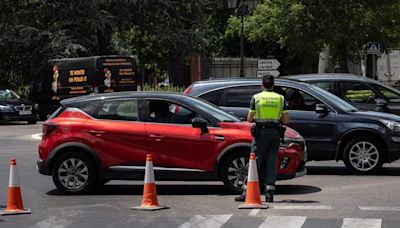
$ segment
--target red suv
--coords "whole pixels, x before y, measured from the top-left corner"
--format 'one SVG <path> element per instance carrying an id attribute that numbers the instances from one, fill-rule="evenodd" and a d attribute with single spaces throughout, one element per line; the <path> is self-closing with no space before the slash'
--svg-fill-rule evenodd
<path id="1" fill-rule="evenodd" d="M 38 170 L 41 174 L 52 175 L 55 184 L 59 190 L 65 193 L 81 193 L 91 191 L 97 184 L 103 184 L 112 179 L 143 179 L 146 154 L 151 152 L 157 180 L 222 180 L 229 191 L 240 192 L 247 173 L 248 160 L 251 140 L 250 130 L 251 124 L 243 122 L 213 105 L 200 99 L 185 95 L 169 93 L 147 93 L 128 92 L 85 96 L 61 101 L 62 106 L 43 124 L 43 134 L 39 150 Z M 279 179 L 286 179 L 304 175 L 305 149 L 303 137 L 289 127 L 285 134 L 285 140 L 280 149 L 277 165 Z"/>

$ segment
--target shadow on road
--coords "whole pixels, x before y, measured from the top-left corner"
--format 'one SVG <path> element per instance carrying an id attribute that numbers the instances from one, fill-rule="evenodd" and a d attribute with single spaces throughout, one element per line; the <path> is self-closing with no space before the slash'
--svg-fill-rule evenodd
<path id="1" fill-rule="evenodd" d="M 298 195 L 314 193 L 322 191 L 321 190 L 321 188 L 315 187 L 316 186 L 302 185 L 279 185 L 279 182 L 276 187 L 276 194 L 283 195 Z"/>
<path id="2" fill-rule="evenodd" d="M 178 184 L 174 185 L 162 184 L 157 184 L 157 194 L 160 195 L 237 195 L 229 193 L 222 185 L 213 185 L 209 184 L 199 185 L 192 185 Z M 90 195 L 143 195 L 143 185 L 105 185 L 100 187 L 99 187 L 92 193 Z M 276 194 L 286 195 L 290 195 L 307 194 L 321 191 L 321 189 L 313 186 L 297 185 L 278 185 L 277 187 Z M 65 195 L 56 189 L 47 192 L 48 195 Z"/>
<path id="3" fill-rule="evenodd" d="M 337 167 L 317 166 L 307 166 L 307 175 L 343 175 L 341 176 L 353 175 L 360 176 L 360 174 L 353 173 L 352 171 L 344 167 Z M 369 176 L 400 176 L 400 168 L 398 167 L 383 167 L 380 171 L 375 174 L 369 174 Z"/>
<path id="4" fill-rule="evenodd" d="M 228 194 L 225 189 L 222 185 L 191 185 L 179 184 L 175 185 L 161 184 L 157 184 L 157 194 L 160 195 L 221 195 Z M 106 185 L 96 188 L 91 195 L 143 195 L 143 185 L 116 185 L 112 184 L 110 185 Z M 47 192 L 48 195 L 65 195 L 56 189 Z"/>
<path id="5" fill-rule="evenodd" d="M 6 206 L 4 205 L 0 205 L 0 210 L 2 210 L 6 208 Z M 0 219 L 0 222 L 4 222 L 4 220 Z"/>

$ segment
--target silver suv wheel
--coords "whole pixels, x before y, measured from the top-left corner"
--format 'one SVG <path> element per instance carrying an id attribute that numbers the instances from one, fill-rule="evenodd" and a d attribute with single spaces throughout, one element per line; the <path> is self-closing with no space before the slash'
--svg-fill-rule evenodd
<path id="1" fill-rule="evenodd" d="M 356 169 L 360 171 L 367 171 L 371 170 L 378 164 L 379 160 L 379 152 L 377 148 L 371 143 L 366 141 L 360 141 L 352 146 L 349 153 L 349 160 L 352 166 Z"/>
<path id="2" fill-rule="evenodd" d="M 343 158 L 347 168 L 358 174 L 371 174 L 377 172 L 382 166 L 385 160 L 385 156 L 384 147 L 381 143 L 380 139 L 369 135 L 359 135 L 347 142 L 344 149 Z"/>

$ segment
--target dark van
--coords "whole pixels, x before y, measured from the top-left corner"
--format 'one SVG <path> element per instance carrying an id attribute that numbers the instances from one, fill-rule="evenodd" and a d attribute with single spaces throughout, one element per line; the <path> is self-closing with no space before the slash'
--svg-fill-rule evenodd
<path id="1" fill-rule="evenodd" d="M 136 80 L 137 66 L 135 57 L 131 56 L 93 56 L 91 57 L 59 59 L 54 59 L 50 60 L 42 67 L 39 79 L 31 83 L 30 88 L 29 99 L 39 104 L 39 112 L 42 119 L 53 112 L 60 106 L 59 101 L 68 98 L 96 93 L 106 93 L 122 91 L 136 91 L 137 87 Z"/>

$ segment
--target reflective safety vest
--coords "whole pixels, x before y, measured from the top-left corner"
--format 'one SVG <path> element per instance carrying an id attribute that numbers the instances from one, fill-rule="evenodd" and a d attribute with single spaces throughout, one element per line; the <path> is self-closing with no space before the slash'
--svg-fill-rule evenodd
<path id="1" fill-rule="evenodd" d="M 272 91 L 266 90 L 261 92 L 254 95 L 253 96 L 251 101 L 250 108 L 249 112 L 255 112 L 255 123 L 279 123 L 282 113 L 287 112 L 284 107 L 284 97 L 281 95 Z"/>

